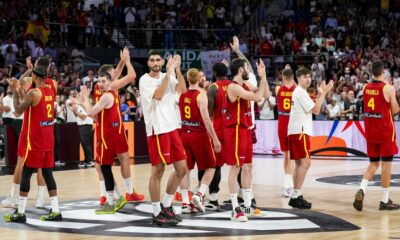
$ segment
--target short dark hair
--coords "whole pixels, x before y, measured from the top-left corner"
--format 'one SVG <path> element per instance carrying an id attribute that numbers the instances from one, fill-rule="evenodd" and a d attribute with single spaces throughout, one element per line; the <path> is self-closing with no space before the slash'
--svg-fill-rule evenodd
<path id="1" fill-rule="evenodd" d="M 372 75 L 375 77 L 377 77 L 381 75 L 384 71 L 384 65 L 383 61 L 379 60 L 377 60 L 372 63 Z"/>
<path id="2" fill-rule="evenodd" d="M 109 80 L 111 80 L 111 76 L 106 70 L 105 72 L 101 72 L 99 75 L 99 77 L 105 77 Z"/>
<path id="3" fill-rule="evenodd" d="M 39 59 L 38 57 L 37 64 L 39 66 L 41 66 L 48 67 L 50 63 L 51 62 L 49 57 L 40 57 Z"/>
<path id="4" fill-rule="evenodd" d="M 215 63 L 212 68 L 213 73 L 216 78 L 222 77 L 226 77 L 228 73 L 228 69 L 226 65 L 220 62 L 216 63 Z"/>
<path id="5" fill-rule="evenodd" d="M 300 76 L 304 76 L 310 74 L 311 74 L 311 73 L 310 69 L 303 67 L 301 68 L 299 68 L 296 72 L 296 77 L 299 78 Z"/>
<path id="6" fill-rule="evenodd" d="M 235 58 L 237 59 L 233 59 L 231 64 L 230 67 L 232 76 L 233 76 L 237 75 L 240 67 L 244 67 L 246 62 L 245 60 L 240 58 Z"/>
<path id="7" fill-rule="evenodd" d="M 149 51 L 148 56 L 148 60 L 151 56 L 156 55 L 160 55 L 158 56 L 162 57 L 161 51 L 152 49 L 152 50 Z"/>
<path id="8" fill-rule="evenodd" d="M 282 72 L 282 76 L 286 77 L 287 78 L 293 78 L 294 74 L 292 69 L 284 69 Z"/>
<path id="9" fill-rule="evenodd" d="M 103 73 L 107 72 L 111 69 L 114 68 L 113 65 L 109 64 L 105 64 L 103 65 L 99 68 L 98 73 L 99 75 Z"/>

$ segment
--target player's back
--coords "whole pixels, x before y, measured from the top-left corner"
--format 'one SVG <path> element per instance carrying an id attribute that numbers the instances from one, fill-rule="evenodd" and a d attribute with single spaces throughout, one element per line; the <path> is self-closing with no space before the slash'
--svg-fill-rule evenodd
<path id="1" fill-rule="evenodd" d="M 395 130 L 392 115 L 390 108 L 390 103 L 386 101 L 384 95 L 384 91 L 385 87 L 390 87 L 381 81 L 373 81 L 366 85 L 363 91 L 364 105 L 364 119 L 366 138 L 367 141 L 380 143 L 394 141 L 395 139 Z"/>
<path id="2" fill-rule="evenodd" d="M 217 89 L 217 93 L 215 97 L 214 105 L 213 118 L 213 125 L 216 132 L 218 136 L 218 138 L 223 138 L 225 125 L 226 117 L 225 118 L 227 99 L 226 94 L 228 85 L 232 83 L 232 81 L 225 79 L 227 80 L 218 80 L 214 83 L 213 84 Z"/>
<path id="3" fill-rule="evenodd" d="M 198 106 L 198 98 L 200 94 L 206 94 L 204 93 L 203 93 L 198 90 L 187 90 L 185 93 L 180 96 L 179 102 L 179 106 L 182 123 L 182 131 L 206 131 L 205 126 L 203 120 L 201 116 L 200 110 Z"/>
<path id="4" fill-rule="evenodd" d="M 54 115 L 54 103 L 55 97 L 52 90 L 47 87 L 40 87 L 29 90 L 32 91 L 39 91 L 41 95 L 41 98 L 39 102 L 36 106 L 31 106 L 25 110 L 23 124 L 21 132 L 21 137 L 22 141 L 26 141 L 27 146 L 29 150 L 42 151 L 53 151 L 54 147 L 54 133 L 53 129 Z"/>

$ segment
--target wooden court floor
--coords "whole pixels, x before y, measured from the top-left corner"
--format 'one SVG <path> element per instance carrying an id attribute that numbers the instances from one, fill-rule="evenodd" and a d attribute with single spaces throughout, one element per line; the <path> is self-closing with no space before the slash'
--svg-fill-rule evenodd
<path id="1" fill-rule="evenodd" d="M 212 235 L 195 238 L 198 239 L 316 239 L 320 240 L 327 239 L 400 239 L 400 211 L 391 212 L 378 210 L 381 193 L 380 187 L 372 186 L 367 189 L 363 212 L 358 212 L 352 208 L 352 204 L 357 187 L 346 182 L 325 183 L 316 179 L 337 176 L 361 175 L 369 161 L 361 160 L 348 160 L 314 159 L 303 189 L 302 193 L 313 205 L 312 211 L 330 215 L 346 221 L 360 228 L 356 230 L 346 231 L 332 231 L 287 233 L 283 232 L 261 235 L 253 235 L 239 236 L 234 233 L 216 237 Z M 292 210 L 287 204 L 289 200 L 280 196 L 281 184 L 283 178 L 282 159 L 269 156 L 255 156 L 253 172 L 253 190 L 259 207 L 268 208 Z M 55 176 L 58 187 L 60 203 L 78 201 L 84 199 L 97 199 L 99 195 L 97 177 L 94 169 L 82 169 L 55 172 Z M 0 223 L 0 240 L 13 239 L 57 239 L 61 240 L 94 239 L 98 240 L 107 239 L 125 239 L 137 235 L 115 236 L 103 236 L 88 234 L 84 232 L 66 233 L 55 230 L 49 231 L 42 231 L 38 229 L 29 230 L 10 228 Z M 149 201 L 148 184 L 150 173 L 150 164 L 140 164 L 131 166 L 133 176 L 134 186 L 138 192 L 146 194 L 146 201 Z M 227 184 L 228 168 L 223 167 L 221 189 L 219 196 L 220 202 L 229 198 Z M 9 192 L 12 176 L 0 176 L 0 199 L 4 198 Z M 177 235 L 171 238 L 161 238 L 157 235 L 150 233 L 145 237 L 141 236 L 135 238 L 142 239 L 175 239 L 179 238 L 186 239 L 188 235 Z M 400 202 L 400 185 L 391 188 L 391 199 L 395 202 Z M 36 184 L 33 176 L 31 183 L 31 191 L 28 205 L 33 205 L 36 194 Z M 123 188 L 119 167 L 114 167 L 114 172 L 121 192 Z M 400 174 L 400 161 L 394 161 L 392 174 Z M 1 209 L 1 216 L 11 209 Z M 167 177 L 164 177 L 162 188 L 164 190 Z M 171 172 L 172 168 L 168 167 L 165 176 Z M 195 172 L 192 176 L 192 182 L 195 182 Z M 264 225 L 268 225 L 267 219 Z"/>

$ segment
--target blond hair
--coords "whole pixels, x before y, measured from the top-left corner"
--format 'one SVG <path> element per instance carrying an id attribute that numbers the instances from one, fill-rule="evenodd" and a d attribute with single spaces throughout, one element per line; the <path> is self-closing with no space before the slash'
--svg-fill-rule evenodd
<path id="1" fill-rule="evenodd" d="M 199 70 L 195 68 L 192 68 L 187 71 L 187 81 L 191 84 L 196 84 L 199 80 L 199 75 L 200 71 Z"/>

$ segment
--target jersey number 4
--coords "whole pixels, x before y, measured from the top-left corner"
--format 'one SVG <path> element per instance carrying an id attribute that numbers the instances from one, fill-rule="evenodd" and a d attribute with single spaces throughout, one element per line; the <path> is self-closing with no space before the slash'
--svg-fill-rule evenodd
<path id="1" fill-rule="evenodd" d="M 375 109 L 374 97 L 373 99 L 373 97 L 371 98 L 370 99 L 368 102 L 367 106 L 373 110 Z"/>

